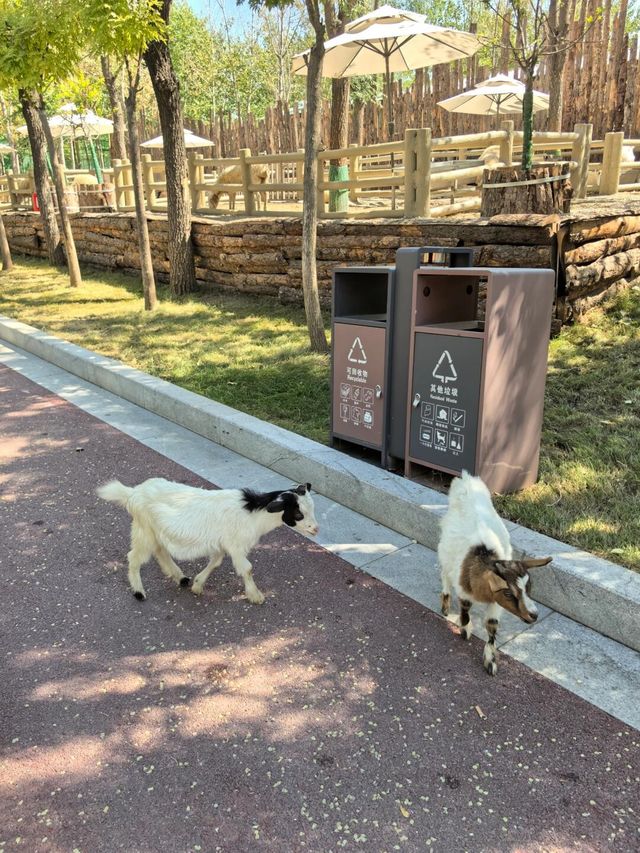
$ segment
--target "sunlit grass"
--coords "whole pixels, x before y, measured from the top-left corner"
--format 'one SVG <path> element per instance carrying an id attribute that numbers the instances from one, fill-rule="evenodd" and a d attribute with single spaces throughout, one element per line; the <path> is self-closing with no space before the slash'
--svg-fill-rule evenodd
<path id="1" fill-rule="evenodd" d="M 173 302 L 161 291 L 161 307 L 152 314 L 145 313 L 137 280 L 109 273 L 86 275 L 81 289 L 69 289 L 66 276 L 37 261 L 20 261 L 12 273 L 0 277 L 0 311 L 258 417 L 326 443 L 329 425 L 329 358 L 310 353 L 303 310 L 295 306 L 284 306 L 272 299 L 223 291 Z M 496 499 L 500 512 L 515 521 L 640 571 L 640 288 L 632 288 L 601 308 L 589 313 L 586 323 L 565 329 L 551 344 L 546 394 L 539 482 L 521 493 Z"/>

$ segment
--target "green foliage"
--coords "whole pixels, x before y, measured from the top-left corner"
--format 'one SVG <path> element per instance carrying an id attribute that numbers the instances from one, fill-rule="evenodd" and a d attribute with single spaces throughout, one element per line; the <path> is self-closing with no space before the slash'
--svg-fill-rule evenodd
<path id="1" fill-rule="evenodd" d="M 173 66 L 180 83 L 184 114 L 191 119 L 208 119 L 211 111 L 215 104 L 218 81 L 216 62 L 219 45 L 209 24 L 205 19 L 197 15 L 186 2 L 180 2 L 172 8 L 168 37 Z"/>
<path id="2" fill-rule="evenodd" d="M 0 89 L 6 89 L 12 86 L 25 89 L 44 90 L 53 82 L 61 80 L 72 73 L 79 59 L 81 40 L 81 29 L 78 25 L 77 4 L 71 0 L 0 0 Z"/>
<path id="3" fill-rule="evenodd" d="M 140 57 L 151 40 L 166 38 L 166 27 L 159 13 L 157 0 L 85 0 L 81 5 L 82 13 L 80 17 L 87 36 L 90 42 L 98 52 L 123 59 L 127 57 Z M 76 16 L 79 9 L 76 4 Z"/>

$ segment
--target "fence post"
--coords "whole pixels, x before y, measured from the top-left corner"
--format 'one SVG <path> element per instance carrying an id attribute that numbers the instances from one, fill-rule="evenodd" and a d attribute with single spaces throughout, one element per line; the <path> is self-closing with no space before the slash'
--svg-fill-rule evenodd
<path id="1" fill-rule="evenodd" d="M 501 121 L 501 129 L 506 132 L 506 138 L 501 140 L 500 145 L 500 161 L 506 166 L 511 166 L 513 162 L 513 144 L 514 124 L 513 120 Z"/>
<path id="2" fill-rule="evenodd" d="M 356 155 L 349 158 L 349 174 L 350 180 L 356 180 L 360 167 L 360 157 Z M 350 201 L 355 202 L 357 201 L 357 187 L 352 187 L 349 191 L 349 197 Z M 358 143 L 352 143 L 348 145 L 351 148 L 358 148 Z"/>
<path id="3" fill-rule="evenodd" d="M 416 141 L 417 131 L 414 129 L 409 129 L 405 131 L 404 144 L 404 172 L 405 176 L 404 195 L 404 217 L 411 218 L 415 216 L 416 206 Z"/>
<path id="4" fill-rule="evenodd" d="M 321 153 L 318 153 L 317 158 L 317 195 L 316 200 L 317 214 L 318 218 L 322 218 L 325 213 L 325 198 L 324 196 L 325 190 L 321 188 L 321 184 L 324 183 L 324 161 Z"/>
<path id="5" fill-rule="evenodd" d="M 135 209 L 135 199 L 133 187 L 133 177 L 131 164 L 129 158 L 122 159 L 123 173 L 123 184 L 127 187 L 124 191 L 125 207 L 129 210 Z"/>
<path id="6" fill-rule="evenodd" d="M 304 179 L 304 158 L 305 148 L 297 148 L 297 154 L 302 155 L 302 159 L 296 163 L 296 183 L 303 183 Z M 296 192 L 296 199 L 299 203 L 303 201 L 303 191 Z"/>
<path id="7" fill-rule="evenodd" d="M 415 180 L 415 216 L 422 217 L 428 217 L 430 212 L 430 187 L 432 142 L 432 133 L 430 128 L 421 128 L 416 131 L 415 148 L 416 159 Z"/>
<path id="8" fill-rule="evenodd" d="M 239 151 L 241 175 L 242 179 L 245 211 L 249 216 L 255 214 L 255 207 L 253 193 L 248 189 L 251 182 L 251 170 L 247 158 L 251 156 L 251 151 L 247 148 L 243 148 Z"/>
<path id="9" fill-rule="evenodd" d="M 608 195 L 617 194 L 619 187 L 623 142 L 624 140 L 624 132 L 610 132 L 605 135 L 603 161 L 603 166 L 600 180 L 599 195 Z"/>
<path id="10" fill-rule="evenodd" d="M 8 170 L 7 173 L 8 188 L 10 200 L 11 205 L 13 209 L 17 209 L 19 206 L 19 198 L 16 192 L 17 182 L 13 170 Z"/>
<path id="11" fill-rule="evenodd" d="M 191 208 L 192 214 L 196 214 L 198 207 L 198 192 L 196 188 L 197 180 L 197 174 L 195 161 L 196 153 L 192 150 L 187 150 L 187 157 L 189 181 L 189 186 L 191 201 Z"/>
<path id="12" fill-rule="evenodd" d="M 574 127 L 574 132 L 579 136 L 574 142 L 572 148 L 572 159 L 577 165 L 571 169 L 571 182 L 573 189 L 573 198 L 586 198 L 586 193 L 593 124 L 577 123 Z"/>
<path id="13" fill-rule="evenodd" d="M 153 211 L 155 207 L 155 191 L 152 186 L 153 182 L 153 168 L 151 164 L 152 158 L 150 154 L 144 153 L 141 157 L 142 174 L 145 198 L 146 198 L 146 210 Z"/>
<path id="14" fill-rule="evenodd" d="M 112 160 L 114 191 L 114 195 L 116 210 L 121 210 L 124 206 L 124 200 L 121 188 L 122 184 L 122 161 L 117 158 Z"/>

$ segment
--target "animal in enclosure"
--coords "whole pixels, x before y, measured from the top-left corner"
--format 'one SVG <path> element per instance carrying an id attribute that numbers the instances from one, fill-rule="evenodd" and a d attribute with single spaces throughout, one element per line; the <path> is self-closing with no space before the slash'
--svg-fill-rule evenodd
<path id="1" fill-rule="evenodd" d="M 242 184 L 241 166 L 237 165 L 225 168 L 218 176 L 209 194 L 209 205 L 212 210 L 217 209 L 221 196 L 225 194 L 229 196 L 229 210 L 235 210 L 235 200 L 238 190 L 225 189 L 225 184 Z M 250 165 L 251 184 L 267 184 L 269 177 L 268 166 L 261 164 Z M 267 191 L 262 191 L 255 194 L 256 204 L 256 209 L 260 210 L 259 198 L 262 198 L 263 210 L 267 210 Z"/>
<path id="2" fill-rule="evenodd" d="M 318 533 L 310 484 L 294 486 L 289 489 L 269 492 L 259 492 L 248 489 L 207 490 L 156 478 L 130 488 L 115 480 L 97 489 L 99 497 L 123 506 L 131 517 L 131 548 L 128 554 L 128 578 L 135 597 L 143 601 L 146 597 L 140 574 L 141 566 L 154 556 L 165 576 L 174 580 L 178 586 L 189 586 L 189 579 L 176 564 L 173 558 L 189 560 L 209 557 L 208 565 L 193 579 L 192 590 L 197 595 L 202 593 L 204 585 L 211 572 L 221 564 L 226 554 L 230 557 L 236 573 L 243 579 L 246 597 L 254 604 L 262 604 L 265 597 L 255 584 L 248 555 L 264 535 L 284 524 L 310 535 Z"/>
<path id="3" fill-rule="evenodd" d="M 530 597 L 531 589 L 530 570 L 548 564 L 552 558 L 514 560 L 508 532 L 493 506 L 488 488 L 481 479 L 463 472 L 461 477 L 454 479 L 450 487 L 448 509 L 441 523 L 441 535 L 438 552 L 442 583 L 441 609 L 445 618 L 449 614 L 452 590 L 456 593 L 460 607 L 461 637 L 469 640 L 472 630 L 470 611 L 474 603 L 488 604 L 485 622 L 488 639 L 484 648 L 483 661 L 485 670 L 493 676 L 497 671 L 496 637 L 502 608 L 517 616 L 526 623 L 534 623 L 538 616 L 537 607 Z"/>
<path id="4" fill-rule="evenodd" d="M 479 159 L 483 161 L 485 165 L 485 168 L 493 169 L 501 164 L 500 150 L 499 146 L 489 146 L 479 155 Z"/>
<path id="5" fill-rule="evenodd" d="M 75 175 L 71 181 L 71 185 L 75 187 L 81 186 L 85 186 L 92 185 L 90 186 L 98 185 L 97 177 L 89 173 L 79 175 Z"/>

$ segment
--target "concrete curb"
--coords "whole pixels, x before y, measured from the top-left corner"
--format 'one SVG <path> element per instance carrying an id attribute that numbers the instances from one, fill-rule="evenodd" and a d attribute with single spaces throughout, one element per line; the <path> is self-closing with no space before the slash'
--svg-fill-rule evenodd
<path id="1" fill-rule="evenodd" d="M 263 465 L 295 481 L 310 481 L 318 492 L 432 549 L 437 547 L 440 520 L 448 502 L 444 495 L 313 441 L 151 376 L 115 360 L 99 355 L 0 314 L 0 338 L 77 376 Z M 553 564 L 536 571 L 535 586 L 536 599 L 547 606 L 640 652 L 640 575 L 593 555 L 507 521 L 514 548 L 523 553 L 554 556 Z"/>

